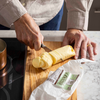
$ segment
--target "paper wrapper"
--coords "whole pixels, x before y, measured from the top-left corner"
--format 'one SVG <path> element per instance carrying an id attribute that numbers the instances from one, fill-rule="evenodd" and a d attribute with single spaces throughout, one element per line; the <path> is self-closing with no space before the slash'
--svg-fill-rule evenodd
<path id="1" fill-rule="evenodd" d="M 32 93 L 29 99 L 30 100 L 67 100 L 73 93 L 77 87 L 82 78 L 82 77 L 84 73 L 84 64 L 80 64 L 83 62 L 94 62 L 86 59 L 80 59 L 78 60 L 70 60 L 70 61 L 59 68 L 54 72 L 50 75 L 49 76 L 47 80 L 42 84 L 35 89 Z"/>

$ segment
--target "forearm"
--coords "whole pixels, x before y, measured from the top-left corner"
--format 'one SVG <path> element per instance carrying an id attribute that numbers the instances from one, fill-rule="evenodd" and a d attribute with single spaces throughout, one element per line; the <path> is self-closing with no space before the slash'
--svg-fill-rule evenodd
<path id="1" fill-rule="evenodd" d="M 66 3 L 68 12 L 67 25 L 67 29 L 72 28 L 83 30 L 87 30 L 88 26 L 89 11 L 92 4 L 93 0 L 66 0 Z"/>

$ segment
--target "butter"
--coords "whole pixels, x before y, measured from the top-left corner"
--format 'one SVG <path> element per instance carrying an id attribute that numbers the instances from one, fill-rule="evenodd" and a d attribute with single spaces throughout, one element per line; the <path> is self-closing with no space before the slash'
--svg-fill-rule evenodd
<path id="1" fill-rule="evenodd" d="M 69 45 L 62 47 L 52 51 L 49 53 L 51 55 L 53 59 L 53 64 L 55 64 L 62 61 L 61 59 L 65 60 L 73 56 L 75 56 L 75 52 L 73 48 Z"/>
<path id="2" fill-rule="evenodd" d="M 45 66 L 45 64 L 43 60 L 42 61 L 41 57 L 36 57 L 38 58 L 33 59 L 32 64 L 35 68 L 40 68 Z"/>
<path id="3" fill-rule="evenodd" d="M 41 59 L 44 61 L 45 65 L 45 66 L 42 67 L 42 69 L 46 69 L 52 66 L 53 60 L 50 54 L 46 52 L 45 52 L 41 55 Z"/>
<path id="4" fill-rule="evenodd" d="M 49 68 L 54 64 L 58 63 L 62 61 L 61 59 L 65 60 L 73 56 L 75 56 L 75 52 L 73 48 L 69 45 L 62 47 L 52 51 L 48 53 L 49 52 L 44 52 L 41 56 L 34 59 L 33 58 L 32 65 L 36 68 L 40 68 L 45 69 Z"/>

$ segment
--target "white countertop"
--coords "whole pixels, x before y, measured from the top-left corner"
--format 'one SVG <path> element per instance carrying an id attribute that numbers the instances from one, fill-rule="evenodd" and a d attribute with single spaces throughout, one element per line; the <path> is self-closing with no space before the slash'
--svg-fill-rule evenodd
<path id="1" fill-rule="evenodd" d="M 41 32 L 44 37 L 44 41 L 62 41 L 65 33 L 67 31 L 41 31 Z M 14 30 L 8 30 L 10 31 L 6 30 L 2 30 L 4 31 L 0 30 L 0 38 L 16 38 L 16 34 Z M 93 38 L 91 37 L 96 37 L 94 38 L 98 37 L 99 33 L 100 35 L 100 31 L 84 31 L 84 34 L 88 35 L 86 36 Z"/>
<path id="2" fill-rule="evenodd" d="M 80 100 L 100 100 L 100 52 L 99 54 L 100 50 L 100 31 L 84 31 L 84 32 L 87 36 L 88 37 L 93 41 L 96 42 L 98 47 L 97 50 L 98 55 L 96 56 L 95 57 L 95 63 L 90 63 L 86 64 L 86 67 L 84 69 L 84 75 L 79 85 L 78 84 L 77 93 L 77 99 Z M 41 33 L 42 33 L 44 37 L 44 41 L 62 41 L 65 33 L 67 31 L 41 31 Z M 16 35 L 14 30 L 8 30 L 10 31 L 6 30 L 8 31 L 0 31 L 0 38 L 16 38 Z"/>
<path id="3" fill-rule="evenodd" d="M 66 31 L 41 31 L 41 32 L 44 37 L 44 41 L 62 41 L 63 39 L 63 37 Z M 0 30 L 0 38 L 16 38 L 16 34 L 14 30 L 8 30 L 10 31 L 6 30 L 2 30 L 4 31 Z"/>

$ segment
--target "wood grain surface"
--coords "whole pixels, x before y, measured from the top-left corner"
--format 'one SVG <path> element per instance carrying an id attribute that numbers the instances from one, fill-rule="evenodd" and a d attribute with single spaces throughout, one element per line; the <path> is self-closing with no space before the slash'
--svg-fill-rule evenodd
<path id="1" fill-rule="evenodd" d="M 32 66 L 32 61 L 35 57 L 40 56 L 44 51 L 45 53 L 45 50 L 41 48 L 39 51 L 35 51 L 34 49 L 29 49 L 31 48 L 27 47 L 27 53 L 26 64 L 25 68 L 24 83 L 23 98 L 23 100 L 29 100 L 29 98 L 33 90 L 45 81 L 48 77 L 48 75 L 50 71 L 54 71 L 64 64 L 70 60 L 71 59 L 66 60 L 63 62 L 57 64 L 48 69 L 44 70 L 40 69 L 41 68 L 37 69 Z M 61 47 L 61 42 L 44 42 L 44 44 L 48 47 L 53 50 L 57 48 Z M 75 91 L 72 96 L 68 99 L 66 100 L 77 100 L 77 92 Z"/>

